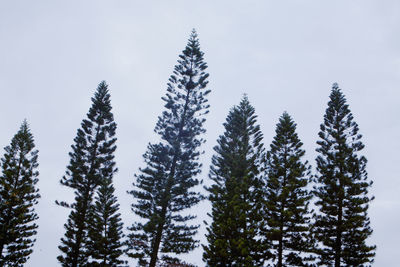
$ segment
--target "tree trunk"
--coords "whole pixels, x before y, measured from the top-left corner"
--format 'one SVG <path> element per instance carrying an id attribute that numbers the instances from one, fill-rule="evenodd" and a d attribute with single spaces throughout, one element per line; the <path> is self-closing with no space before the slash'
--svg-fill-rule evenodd
<path id="1" fill-rule="evenodd" d="M 277 266 L 280 267 L 282 267 L 283 255 L 282 256 L 283 252 L 283 243 L 282 245 L 283 241 L 282 234 L 283 229 L 281 225 L 280 229 L 280 233 L 281 231 L 279 239 L 278 254 L 278 262 Z"/>
<path id="2" fill-rule="evenodd" d="M 150 263 L 149 267 L 155 267 L 157 262 L 158 255 L 158 251 L 160 246 L 162 235 L 167 209 L 169 203 L 170 197 L 170 191 L 172 187 L 173 179 L 175 175 L 176 164 L 178 159 L 178 152 L 180 149 L 180 141 L 182 133 L 189 101 L 190 88 L 188 88 L 186 97 L 185 104 L 178 132 L 177 139 L 177 144 L 175 148 L 175 153 L 171 167 L 170 175 L 169 175 L 167 183 L 167 187 L 165 191 L 165 203 L 163 203 L 161 218 L 161 220 L 158 226 L 156 235 L 152 249 Z M 192 77 L 190 77 L 190 81 L 192 81 Z"/>
<path id="3" fill-rule="evenodd" d="M 335 254 L 335 267 L 340 267 L 341 256 L 342 238 L 342 232 L 341 228 L 342 222 L 342 200 L 340 200 L 338 212 L 338 224 L 336 230 L 336 235 Z"/>
<path id="4" fill-rule="evenodd" d="M 283 214 L 285 209 L 286 195 L 284 199 L 282 199 L 280 214 L 280 231 L 278 249 L 278 262 L 277 267 L 282 267 L 283 261 L 283 231 L 284 221 Z M 288 152 L 287 143 L 284 148 L 284 160 L 283 164 L 284 170 L 283 181 L 282 188 L 286 187 L 288 177 L 287 172 L 287 156 Z M 285 142 L 287 142 L 286 138 L 285 137 Z"/>
<path id="5" fill-rule="evenodd" d="M 165 216 L 164 217 L 162 221 L 158 226 L 158 227 L 151 255 L 151 259 L 149 267 L 155 267 L 157 262 L 158 254 L 159 249 L 161 241 L 163 228 Z M 166 208 L 163 207 L 163 211 L 164 213 L 164 209 L 166 213 Z"/>
<path id="6" fill-rule="evenodd" d="M 0 242 L 1 242 L 0 245 L 0 261 L 2 258 L 2 254 L 4 246 L 4 242 L 2 239 Z"/>

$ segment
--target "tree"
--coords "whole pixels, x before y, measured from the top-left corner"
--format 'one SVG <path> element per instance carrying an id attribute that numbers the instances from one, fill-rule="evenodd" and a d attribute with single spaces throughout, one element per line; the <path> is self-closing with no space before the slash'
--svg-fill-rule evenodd
<path id="1" fill-rule="evenodd" d="M 214 149 L 216 153 L 213 157 L 209 177 L 215 183 L 206 189 L 210 193 L 209 198 L 212 205 L 212 211 L 209 215 L 212 219 L 212 223 L 207 228 L 207 246 L 203 246 L 204 250 L 203 258 L 209 266 L 263 266 L 268 251 L 260 237 L 260 231 L 263 227 L 262 214 L 263 192 L 262 170 L 264 153 L 262 142 L 262 134 L 259 126 L 256 121 L 255 109 L 250 104 L 246 96 L 241 102 L 230 111 L 224 124 L 225 130 L 224 134 L 219 137 L 218 144 Z"/>
<path id="2" fill-rule="evenodd" d="M 92 105 L 87 115 L 87 119 L 83 120 L 72 145 L 72 152 L 69 153 L 70 158 L 70 162 L 67 168 L 65 176 L 61 179 L 60 183 L 74 190 L 75 196 L 75 201 L 72 205 L 65 202 L 55 202 L 60 205 L 72 209 L 67 222 L 64 226 L 66 230 L 65 235 L 61 240 L 61 244 L 59 248 L 63 254 L 57 257 L 62 266 L 74 267 L 87 264 L 89 255 L 87 249 L 89 222 L 93 218 L 90 218 L 90 209 L 92 205 L 93 197 L 97 187 L 102 183 L 105 178 L 109 179 L 116 171 L 113 152 L 116 150 L 116 140 L 115 136 L 116 126 L 111 109 L 110 96 L 107 84 L 103 81 L 99 85 L 92 100 Z"/>
<path id="3" fill-rule="evenodd" d="M 148 145 L 147 151 L 143 156 L 147 166 L 140 170 L 140 174 L 136 176 L 136 182 L 133 190 L 129 192 L 136 200 L 131 209 L 143 220 L 136 223 L 130 228 L 129 240 L 130 256 L 139 259 L 139 264 L 154 267 L 159 259 L 159 253 L 186 253 L 198 246 L 198 241 L 193 238 L 199 226 L 186 224 L 196 217 L 195 215 L 182 215 L 182 211 L 189 209 L 203 199 L 201 194 L 192 190 L 193 186 L 198 186 L 200 182 L 197 176 L 200 172 L 201 165 L 198 161 L 201 153 L 199 149 L 204 140 L 199 136 L 205 132 L 203 125 L 205 121 L 204 115 L 209 111 L 206 97 L 210 91 L 206 89 L 208 75 L 205 71 L 207 66 L 203 59 L 203 53 L 200 49 L 197 33 L 193 30 L 186 47 L 180 56 L 174 71 L 169 80 L 166 96 L 162 98 L 165 102 L 165 109 L 159 118 L 154 131 L 161 137 L 161 142 Z"/>
<path id="4" fill-rule="evenodd" d="M 315 238 L 322 246 L 318 251 L 320 264 L 339 266 L 364 266 L 364 264 L 372 263 L 376 246 L 367 245 L 366 240 L 372 233 L 369 218 L 367 214 L 369 204 L 373 197 L 368 196 L 368 188 L 373 184 L 368 179 L 366 169 L 367 159 L 359 153 L 364 148 L 357 123 L 353 121 L 353 116 L 343 94 L 335 82 L 332 88 L 323 123 L 320 127 L 318 146 L 316 150 L 319 154 L 316 159 L 317 167 L 317 185 L 314 189 L 314 193 L 317 199 L 316 204 L 320 211 L 315 217 Z"/>
<path id="5" fill-rule="evenodd" d="M 296 132 L 296 125 L 288 113 L 284 112 L 280 119 L 276 127 L 276 134 L 270 146 L 270 149 L 267 154 L 267 176 L 265 202 L 265 218 L 267 222 L 267 227 L 265 231 L 266 239 L 272 241 L 272 251 L 274 266 L 306 266 L 306 262 L 312 258 L 306 253 L 311 251 L 311 242 L 309 236 L 310 232 L 311 212 L 309 208 L 310 200 L 312 196 L 307 188 L 312 178 L 308 162 L 301 160 L 305 153 L 302 147 L 303 143 L 300 140 Z"/>
<path id="6" fill-rule="evenodd" d="M 33 206 L 38 203 L 39 193 L 35 185 L 38 181 L 37 160 L 38 156 L 38 150 L 35 150 L 34 139 L 30 131 L 28 124 L 25 119 L 18 132 L 13 137 L 9 146 L 5 147 L 5 153 L 1 161 L 2 173 L 0 177 L 0 266 L 22 266 L 29 258 L 35 241 L 36 229 L 39 227 L 34 223 L 38 218 Z"/>
<path id="7" fill-rule="evenodd" d="M 119 204 L 117 203 L 117 199 L 114 195 L 114 189 L 111 178 L 103 178 L 102 184 L 100 186 L 97 191 L 96 201 L 92 207 L 90 215 L 91 220 L 89 223 L 88 240 L 88 250 L 90 257 L 95 260 L 90 262 L 90 266 L 116 266 L 125 262 L 119 258 L 124 252 L 122 239 L 123 235 L 122 231 L 123 225 L 120 218 L 120 214 L 118 212 L 119 208 Z"/>

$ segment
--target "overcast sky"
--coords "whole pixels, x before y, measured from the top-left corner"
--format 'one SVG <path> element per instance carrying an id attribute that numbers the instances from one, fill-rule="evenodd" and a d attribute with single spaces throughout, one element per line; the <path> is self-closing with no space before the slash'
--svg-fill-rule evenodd
<path id="1" fill-rule="evenodd" d="M 136 220 L 129 208 L 133 198 L 125 193 L 132 188 L 133 176 L 142 165 L 142 156 L 149 141 L 158 140 L 152 130 L 163 107 L 161 96 L 165 93 L 166 84 L 180 53 L 185 46 L 192 28 L 196 27 L 208 66 L 211 109 L 205 125 L 207 129 L 202 178 L 207 182 L 208 168 L 217 138 L 223 131 L 222 125 L 230 108 L 239 102 L 243 93 L 247 93 L 258 114 L 267 149 L 272 139 L 279 116 L 286 110 L 298 124 L 298 132 L 306 150 L 306 156 L 315 168 L 317 134 L 327 105 L 332 83 L 337 81 L 345 94 L 366 146 L 363 154 L 367 157 L 369 177 L 375 182 L 370 192 L 377 197 L 368 210 L 374 232 L 369 241 L 378 247 L 374 266 L 398 267 L 400 211 L 399 143 L 400 85 L 400 2 L 396 0 L 324 1 L 225 1 L 217 0 L 187 1 L 99 1 L 11 1 L 1 0 L 0 8 L 0 147 L 7 146 L 25 117 L 29 121 L 39 151 L 40 175 L 38 184 L 42 197 L 37 208 L 39 229 L 33 253 L 26 266 L 57 266 L 58 247 L 69 211 L 54 204 L 54 200 L 73 200 L 73 191 L 58 184 L 69 162 L 68 153 L 77 129 L 91 105 L 90 100 L 100 80 L 106 80 L 109 85 L 115 119 L 118 125 L 116 158 L 119 171 L 114 180 L 125 227 Z M 205 202 L 192 210 L 199 215 L 200 224 L 205 218 L 210 205 Z M 203 267 L 200 248 L 184 258 Z M 197 237 L 204 242 L 204 225 Z"/>

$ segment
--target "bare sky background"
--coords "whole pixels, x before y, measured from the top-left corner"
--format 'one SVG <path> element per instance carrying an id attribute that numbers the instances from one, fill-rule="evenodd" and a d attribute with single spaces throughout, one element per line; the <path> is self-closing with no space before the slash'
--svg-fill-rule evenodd
<path id="1" fill-rule="evenodd" d="M 133 198 L 125 193 L 132 188 L 133 176 L 142 165 L 142 157 L 148 142 L 156 139 L 153 129 L 164 102 L 159 98 L 165 93 L 166 84 L 180 53 L 185 46 L 192 27 L 197 29 L 205 59 L 209 66 L 211 95 L 209 99 L 211 107 L 206 126 L 207 130 L 202 178 L 208 183 L 208 168 L 217 138 L 223 131 L 222 125 L 230 108 L 239 102 L 243 93 L 247 93 L 251 102 L 255 106 L 264 135 L 264 143 L 268 149 L 279 117 L 286 109 L 298 125 L 298 133 L 304 144 L 307 159 L 315 166 L 317 134 L 326 108 L 332 83 L 337 81 L 346 96 L 366 146 L 364 153 L 368 160 L 369 177 L 375 182 L 370 192 L 377 197 L 370 207 L 371 223 L 374 233 L 370 241 L 378 246 L 376 258 L 374 266 L 398 267 L 400 211 L 399 142 L 400 86 L 400 2 L 396 0 L 276 1 L 207 1 L 170 0 L 166 1 L 55 1 L 12 1 L 0 0 L 0 148 L 8 145 L 24 118 L 28 119 L 39 150 L 40 175 L 38 184 L 42 197 L 37 208 L 39 229 L 33 253 L 26 266 L 57 266 L 58 247 L 69 211 L 54 204 L 55 200 L 73 200 L 73 191 L 58 184 L 69 161 L 68 153 L 76 133 L 91 104 L 90 100 L 99 82 L 104 79 L 109 83 L 115 120 L 118 125 L 116 159 L 119 171 L 114 180 L 125 227 L 137 219 L 129 209 Z M 210 206 L 205 202 L 192 210 L 199 215 L 198 223 L 203 223 Z M 200 248 L 184 258 L 203 267 Z M 203 224 L 198 237 L 204 242 L 205 228 Z"/>

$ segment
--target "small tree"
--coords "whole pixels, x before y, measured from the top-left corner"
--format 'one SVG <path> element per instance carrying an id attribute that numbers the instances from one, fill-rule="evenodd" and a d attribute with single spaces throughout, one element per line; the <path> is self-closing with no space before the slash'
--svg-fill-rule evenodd
<path id="1" fill-rule="evenodd" d="M 5 148 L 5 153 L 1 161 L 1 165 L 2 173 L 0 177 L 0 266 L 21 266 L 29 259 L 35 240 L 36 230 L 38 227 L 35 223 L 38 217 L 34 210 L 34 206 L 38 203 L 39 191 L 35 186 L 38 181 L 37 160 L 39 151 L 35 150 L 34 140 L 29 128 L 28 123 L 24 121 L 19 130 L 12 139 L 10 145 Z"/>
<path id="2" fill-rule="evenodd" d="M 107 85 L 104 81 L 100 83 L 92 100 L 92 105 L 87 115 L 87 119 L 83 120 L 75 138 L 70 155 L 70 163 L 67 167 L 66 175 L 60 181 L 62 185 L 69 187 L 74 190 L 75 196 L 75 201 L 72 205 L 65 202 L 55 202 L 60 205 L 72 209 L 65 227 L 66 231 L 64 238 L 61 239 L 61 244 L 59 248 L 63 254 L 57 257 L 62 266 L 75 267 L 87 264 L 89 256 L 87 244 L 88 238 L 89 221 L 91 221 L 90 212 L 92 205 L 93 196 L 98 186 L 103 182 L 104 178 L 110 179 L 116 170 L 114 160 L 114 151 L 117 149 L 115 144 L 116 140 L 115 136 L 116 126 L 111 109 L 110 96 Z"/>
<path id="3" fill-rule="evenodd" d="M 201 167 L 199 160 L 200 153 L 199 148 L 204 141 L 200 136 L 205 132 L 203 125 L 205 121 L 204 115 L 209 111 L 206 97 L 210 91 L 206 89 L 208 74 L 204 72 L 207 66 L 203 59 L 203 53 L 200 49 L 199 41 L 196 32 L 193 30 L 186 47 L 180 56 L 173 73 L 169 80 L 166 96 L 162 98 L 165 102 L 165 109 L 158 120 L 155 131 L 162 139 L 161 143 L 149 144 L 144 157 L 146 167 L 141 169 L 133 190 L 129 192 L 135 199 L 132 209 L 137 215 L 141 217 L 142 221 L 134 224 L 130 229 L 129 239 L 130 257 L 138 258 L 141 265 L 154 267 L 159 259 L 159 252 L 180 254 L 189 252 L 198 246 L 198 241 L 193 238 L 200 226 L 187 224 L 197 216 L 193 215 L 182 215 L 182 212 L 194 206 L 203 198 L 200 193 L 191 189 L 201 183 L 196 176 L 200 173 Z"/>
<path id="4" fill-rule="evenodd" d="M 212 223 L 207 228 L 208 234 L 206 235 L 208 243 L 204 248 L 203 258 L 209 266 L 263 266 L 268 250 L 260 236 L 260 231 L 263 226 L 262 217 L 263 193 L 263 183 L 261 175 L 263 163 L 264 151 L 262 143 L 262 134 L 260 128 L 256 123 L 255 111 L 245 96 L 241 102 L 230 111 L 224 124 L 225 130 L 224 134 L 219 137 L 218 144 L 214 149 L 216 153 L 213 157 L 209 178 L 215 183 L 207 189 L 212 206 L 212 211 L 209 215 L 212 219 Z"/>
<path id="5" fill-rule="evenodd" d="M 337 267 L 344 266 L 363 266 L 373 261 L 375 246 L 366 245 L 366 240 L 372 233 L 367 213 L 369 204 L 373 197 L 368 196 L 368 188 L 373 184 L 368 179 L 366 169 L 367 159 L 359 154 L 364 147 L 361 141 L 361 136 L 358 132 L 358 125 L 353 121 L 353 117 L 347 104 L 345 97 L 336 83 L 333 85 L 323 123 L 320 127 L 318 146 L 316 150 L 319 154 L 316 159 L 317 165 L 317 185 L 313 191 L 317 199 L 316 204 L 319 208 L 319 212 L 315 217 L 315 237 L 321 246 L 317 251 L 319 255 L 320 264 Z"/>
<path id="6" fill-rule="evenodd" d="M 307 162 L 302 160 L 305 152 L 302 148 L 302 144 L 296 132 L 296 125 L 289 115 L 285 112 L 280 119 L 276 127 L 276 134 L 270 146 L 270 150 L 267 154 L 267 173 L 265 209 L 265 218 L 268 223 L 265 234 L 267 240 L 272 241 L 272 251 L 274 266 L 305 266 L 307 261 L 312 259 L 305 256 L 311 251 L 312 243 L 309 237 L 310 232 L 311 212 L 308 206 L 312 196 L 307 188 L 311 180 L 310 167 Z"/>
<path id="7" fill-rule="evenodd" d="M 88 247 L 89 256 L 94 260 L 90 262 L 90 266 L 117 266 L 125 262 L 119 258 L 123 253 L 123 244 L 122 239 L 123 235 L 122 231 L 123 225 L 121 221 L 120 215 L 118 212 L 119 208 L 119 204 L 117 203 L 117 199 L 114 195 L 114 188 L 112 184 L 112 179 L 108 178 L 105 178 L 98 190 L 95 203 L 92 208 L 90 216 L 88 238 L 89 236 Z"/>

